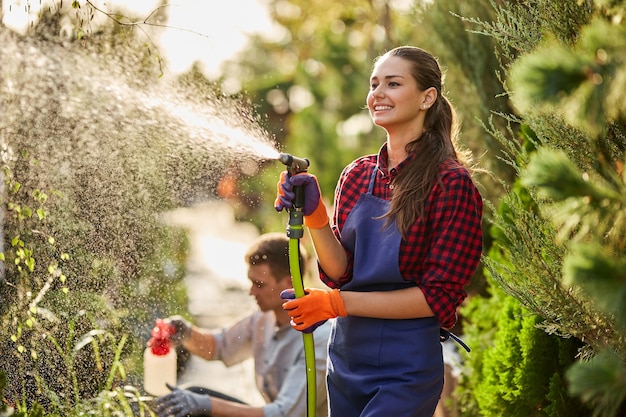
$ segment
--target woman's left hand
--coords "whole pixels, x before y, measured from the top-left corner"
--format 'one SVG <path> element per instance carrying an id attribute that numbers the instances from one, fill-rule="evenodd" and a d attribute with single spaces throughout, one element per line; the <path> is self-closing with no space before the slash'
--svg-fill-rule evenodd
<path id="1" fill-rule="evenodd" d="M 348 316 L 339 290 L 335 289 L 329 291 L 312 288 L 306 288 L 304 296 L 286 302 L 282 305 L 283 309 L 287 310 L 291 318 L 291 325 L 297 330 L 304 331 L 320 322 L 331 318 Z M 284 296 L 285 293 L 294 290 L 284 290 L 281 294 L 281 298 L 291 298 Z"/>

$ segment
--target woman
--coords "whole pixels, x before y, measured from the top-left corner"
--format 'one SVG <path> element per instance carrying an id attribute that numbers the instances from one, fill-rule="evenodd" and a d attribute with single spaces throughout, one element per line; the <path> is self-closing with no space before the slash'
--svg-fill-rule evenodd
<path id="1" fill-rule="evenodd" d="M 307 173 L 292 176 L 282 173 L 275 205 L 277 210 L 293 208 L 294 186 L 304 187 L 304 221 L 309 230 L 319 262 L 320 277 L 332 290 L 308 289 L 306 296 L 284 303 L 292 319 L 292 327 L 304 331 L 324 320 L 336 317 L 329 345 L 328 392 L 331 417 L 365 416 L 432 417 L 441 393 L 444 369 L 439 329 L 451 329 L 456 321 L 456 309 L 466 296 L 465 288 L 479 264 L 482 248 L 482 199 L 472 180 L 463 156 L 454 148 L 457 132 L 453 108 L 442 93 L 442 74 L 436 58 L 420 48 L 404 46 L 392 50 L 377 59 L 372 71 L 367 106 L 374 123 L 386 131 L 387 137 L 378 154 L 363 156 L 344 168 L 335 191 L 334 225 L 330 226 L 316 178 Z"/>

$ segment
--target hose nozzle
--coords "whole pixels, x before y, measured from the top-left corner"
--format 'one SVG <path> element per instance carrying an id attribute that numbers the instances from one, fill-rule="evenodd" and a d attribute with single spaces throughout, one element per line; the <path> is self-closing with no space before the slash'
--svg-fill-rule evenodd
<path id="1" fill-rule="evenodd" d="M 287 166 L 290 175 L 294 175 L 302 172 L 306 172 L 310 163 L 308 159 L 295 157 L 293 155 L 285 153 L 280 153 L 277 159 L 282 163 Z"/>

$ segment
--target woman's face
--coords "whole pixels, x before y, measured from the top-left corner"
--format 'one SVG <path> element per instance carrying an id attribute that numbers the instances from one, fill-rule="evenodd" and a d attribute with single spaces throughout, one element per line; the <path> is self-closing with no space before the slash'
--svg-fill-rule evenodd
<path id="1" fill-rule="evenodd" d="M 426 99 L 426 93 L 420 89 L 411 73 L 411 63 L 404 58 L 393 56 L 387 56 L 377 62 L 372 72 L 370 80 L 370 88 L 367 98 L 367 105 L 372 119 L 375 124 L 387 130 L 412 125 L 417 121 L 419 113 L 425 111 L 422 107 Z"/>

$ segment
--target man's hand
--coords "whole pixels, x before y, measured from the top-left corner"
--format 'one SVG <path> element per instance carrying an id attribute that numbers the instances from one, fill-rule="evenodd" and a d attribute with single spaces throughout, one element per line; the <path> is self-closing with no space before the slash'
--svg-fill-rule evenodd
<path id="1" fill-rule="evenodd" d="M 177 417 L 210 416 L 212 407 L 210 395 L 199 394 L 186 390 L 170 386 L 168 383 L 167 386 L 172 392 L 164 396 L 158 398 L 155 402 L 155 406 L 154 410 L 158 417 L 167 417 L 171 415 Z"/>
<path id="2" fill-rule="evenodd" d="M 174 332 L 169 337 L 171 342 L 177 344 L 181 343 L 186 340 L 191 336 L 192 330 L 192 325 L 181 316 L 172 316 L 165 320 L 174 328 Z"/>
<path id="3" fill-rule="evenodd" d="M 320 322 L 331 318 L 347 316 L 347 311 L 338 289 L 330 290 L 331 291 L 312 288 L 306 288 L 304 296 L 286 302 L 282 305 L 283 309 L 287 310 L 291 318 L 292 326 L 297 330 L 304 331 Z"/>

